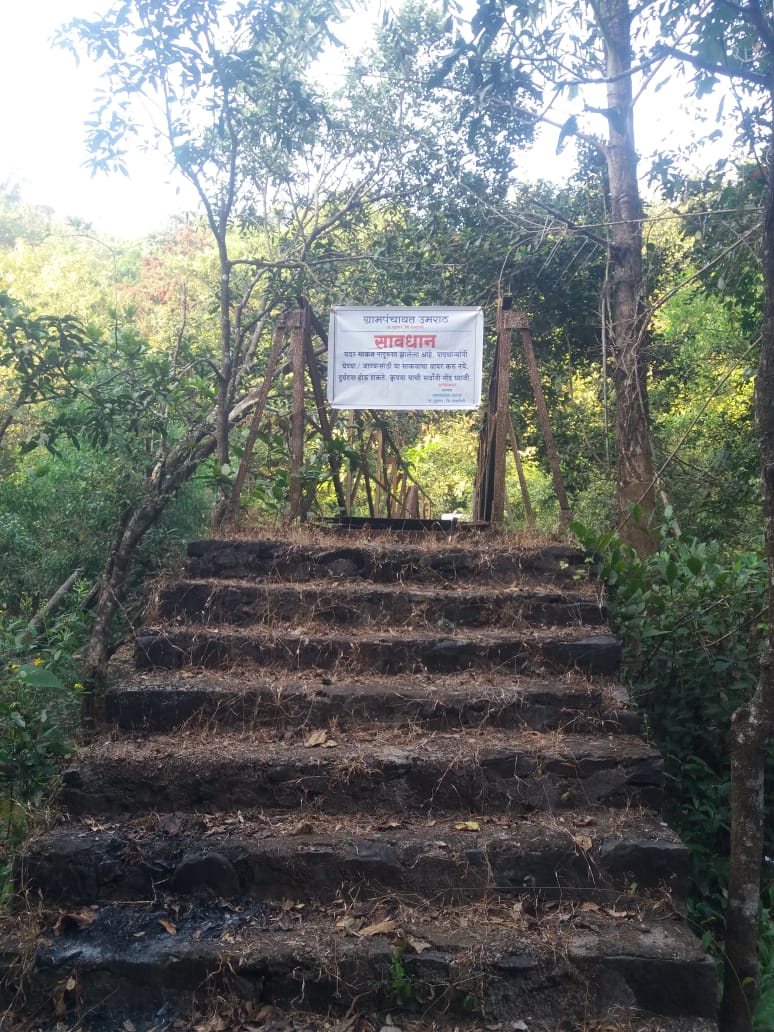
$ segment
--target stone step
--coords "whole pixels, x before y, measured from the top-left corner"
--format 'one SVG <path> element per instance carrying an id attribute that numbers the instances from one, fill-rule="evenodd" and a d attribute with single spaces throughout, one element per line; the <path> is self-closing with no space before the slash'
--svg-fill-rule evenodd
<path id="1" fill-rule="evenodd" d="M 576 625 L 599 626 L 605 623 L 606 615 L 598 597 L 591 591 L 557 591 L 540 584 L 533 589 L 465 589 L 452 585 L 445 591 L 410 588 L 402 585 L 340 584 L 315 583 L 301 586 L 282 584 L 256 584 L 234 581 L 177 581 L 161 587 L 156 593 L 152 622 L 239 626 L 274 625 L 285 622 L 292 626 L 385 627 L 389 625 L 415 629 L 438 628 L 450 631 L 458 627 L 515 627 L 532 624 L 558 626 Z"/>
<path id="2" fill-rule="evenodd" d="M 347 732 L 315 730 L 303 741 L 300 735 L 281 735 L 268 729 L 239 733 L 201 730 L 94 744 L 62 775 L 61 804 L 73 814 L 117 814 L 145 810 L 169 812 L 201 808 L 223 810 L 257 807 L 285 810 L 312 804 L 331 814 L 392 807 L 399 813 L 453 810 L 520 813 L 588 806 L 661 806 L 664 767 L 659 754 L 636 737 L 620 735 L 580 735 L 487 729 L 445 732 L 367 727 Z"/>
<path id="3" fill-rule="evenodd" d="M 52 1017 L 89 1015 L 89 1028 L 123 1028 L 126 1019 L 147 1017 L 220 999 L 342 1013 L 380 1009 L 431 1017 L 458 1014 L 487 1021 L 521 1020 L 529 1030 L 555 1028 L 575 1013 L 579 1029 L 610 1018 L 617 1008 L 638 1008 L 668 1017 L 713 1018 L 716 992 L 715 969 L 694 936 L 659 903 L 596 907 L 572 901 L 551 901 L 528 907 L 522 902 L 492 900 L 439 911 L 431 905 L 410 906 L 397 898 L 375 902 L 344 899 L 332 905 L 304 905 L 294 901 L 234 905 L 211 901 L 182 906 L 109 906 L 58 913 L 42 929 L 36 956 L 29 943 L 5 942 L 0 972 L 5 1000 L 19 987 Z"/>
<path id="4" fill-rule="evenodd" d="M 264 630 L 239 631 L 214 627 L 193 626 L 167 629 L 146 627 L 137 634 L 135 649 L 137 669 L 178 669 L 185 666 L 220 668 L 236 665 L 277 666 L 293 669 L 317 667 L 339 676 L 344 671 L 365 671 L 384 674 L 457 671 L 468 669 L 498 670 L 528 673 L 577 669 L 591 675 L 615 676 L 621 661 L 621 642 L 605 631 L 593 628 L 533 629 L 527 631 L 471 631 L 464 635 L 418 633 L 372 634 L 353 629 L 344 634 Z"/>
<path id="5" fill-rule="evenodd" d="M 432 730 L 487 726 L 532 729 L 640 733 L 639 713 L 627 707 L 625 694 L 614 682 L 587 679 L 570 672 L 554 680 L 503 675 L 497 672 L 409 675 L 390 678 L 363 675 L 354 680 L 339 680 L 321 671 L 307 671 L 303 676 L 250 670 L 231 672 L 194 670 L 137 672 L 128 660 L 114 664 L 113 681 L 105 696 L 105 722 L 125 730 L 167 731 L 186 723 L 230 727 L 270 727 L 280 730 L 331 726 L 349 728 L 363 722 L 422 726 Z"/>
<path id="6" fill-rule="evenodd" d="M 344 891 L 355 891 L 361 900 L 398 892 L 426 899 L 437 905 L 513 895 L 533 900 L 581 898 L 600 905 L 617 905 L 622 894 L 628 904 L 655 890 L 674 900 L 684 898 L 688 880 L 688 850 L 664 824 L 643 812 L 596 811 L 594 818 L 582 813 L 480 816 L 402 817 L 389 812 L 333 818 L 312 809 L 284 814 L 250 812 L 156 814 L 120 819 L 72 821 L 53 828 L 28 843 L 14 873 L 19 890 L 58 905 L 147 900 L 190 895 L 208 898 L 333 901 Z"/>
<path id="7" fill-rule="evenodd" d="M 481 539 L 470 549 L 446 541 L 332 540 L 302 528 L 291 541 L 193 541 L 182 578 L 158 588 L 148 625 L 116 660 L 105 702 L 107 722 L 62 774 L 59 822 L 28 843 L 13 873 L 21 898 L 38 902 L 8 916 L 0 947 L 0 1002 L 17 1032 L 88 1028 L 88 1032 L 254 1031 L 374 1032 L 391 1025 L 403 1032 L 715 1032 L 715 970 L 681 913 L 688 883 L 687 850 L 657 816 L 663 794 L 662 758 L 638 737 L 639 723 L 614 682 L 622 646 L 609 632 L 583 553 L 563 546 L 519 550 Z"/>
<path id="8" fill-rule="evenodd" d="M 415 582 L 441 585 L 462 581 L 478 581 L 488 586 L 524 583 L 534 579 L 575 585 L 589 576 L 588 556 L 580 550 L 564 545 L 528 549 L 516 547 L 490 546 L 459 548 L 445 543 L 414 545 L 374 541 L 353 546 L 328 542 L 317 544 L 292 544 L 285 540 L 203 540 L 188 542 L 186 576 L 196 579 L 217 578 L 239 578 L 296 582 L 334 578 L 368 580 L 380 583 L 400 583 Z"/>

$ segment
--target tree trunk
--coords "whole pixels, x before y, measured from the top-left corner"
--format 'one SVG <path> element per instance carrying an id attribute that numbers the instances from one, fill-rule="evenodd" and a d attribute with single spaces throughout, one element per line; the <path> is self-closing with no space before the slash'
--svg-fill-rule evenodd
<path id="1" fill-rule="evenodd" d="M 217 397 L 217 423 L 216 430 L 217 446 L 216 451 L 219 473 L 223 474 L 224 468 L 228 466 L 230 458 L 230 436 L 229 414 L 232 398 L 233 385 L 232 348 L 230 265 L 224 233 L 218 239 L 220 266 L 220 288 L 219 292 L 221 349 L 220 368 L 218 372 Z M 221 504 L 227 503 L 228 491 L 225 482 L 221 481 L 219 492 Z"/>
<path id="2" fill-rule="evenodd" d="M 764 836 L 764 775 L 768 745 L 774 732 L 774 134 L 769 149 L 768 185 L 764 218 L 763 263 L 764 285 L 764 311 L 761 352 L 756 381 L 755 408 L 762 477 L 762 492 L 765 538 L 768 566 L 768 635 L 761 659 L 759 681 L 753 698 L 736 712 L 733 719 L 732 747 L 731 846 L 726 924 L 724 993 L 721 1014 L 721 1032 L 751 1032 L 758 989 L 757 935 Z"/>
<path id="3" fill-rule="evenodd" d="M 622 536 L 641 555 L 654 551 L 654 543 L 648 529 L 655 510 L 655 487 L 647 387 L 647 317 L 645 312 L 642 255 L 642 209 L 637 174 L 638 156 L 635 148 L 633 124 L 633 91 L 631 77 L 631 17 L 628 0 L 601 0 L 593 6 L 605 41 L 609 132 L 606 149 L 611 211 L 611 340 L 615 360 L 617 483 L 619 520 Z M 642 519 L 631 518 L 631 506 L 637 504 L 642 510 Z"/>
<path id="4" fill-rule="evenodd" d="M 761 678 L 754 699 L 735 713 L 732 723 L 731 762 L 731 794 L 732 824 L 725 940 L 724 988 L 721 1015 L 721 1032 L 752 1032 L 758 977 L 757 944 L 761 870 L 763 847 L 764 768 L 770 721 L 766 718 L 764 695 L 771 692 L 772 670 L 772 650 L 767 646 L 761 665 Z"/>
<path id="5" fill-rule="evenodd" d="M 83 722 L 87 727 L 93 725 L 97 714 L 97 707 L 107 683 L 107 666 L 110 655 L 110 631 L 113 620 L 125 601 L 131 566 L 138 547 L 167 505 L 207 458 L 217 451 L 218 435 L 202 430 L 199 435 L 177 443 L 158 465 L 146 483 L 145 498 L 136 508 L 125 510 L 120 519 L 105 567 L 94 608 L 95 616 L 82 662 L 83 680 L 86 689 L 82 709 Z M 226 425 L 229 430 L 250 411 L 257 401 L 257 395 L 251 395 L 234 407 L 228 416 Z"/>
<path id="6" fill-rule="evenodd" d="M 110 630 L 113 620 L 125 601 L 129 579 L 130 567 L 137 549 L 147 532 L 155 523 L 173 494 L 167 494 L 150 498 L 130 515 L 118 533 L 104 572 L 95 607 L 95 615 L 82 663 L 82 675 L 85 688 L 82 706 L 82 721 L 87 728 L 92 727 L 97 717 L 97 707 L 107 685 L 107 668 L 109 657 Z"/>

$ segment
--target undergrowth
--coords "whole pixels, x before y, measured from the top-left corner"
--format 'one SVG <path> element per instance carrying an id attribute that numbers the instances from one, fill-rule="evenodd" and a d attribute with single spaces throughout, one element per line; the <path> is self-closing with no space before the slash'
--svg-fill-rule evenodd
<path id="1" fill-rule="evenodd" d="M 595 534 L 579 523 L 571 527 L 582 545 L 597 557 L 598 573 L 606 585 L 610 622 L 624 643 L 624 676 L 646 722 L 647 733 L 663 754 L 668 784 L 664 814 L 689 847 L 693 888 L 688 911 L 708 948 L 721 949 L 730 839 L 730 725 L 733 712 L 753 694 L 758 676 L 758 660 L 765 636 L 767 566 L 762 550 L 726 550 L 718 540 L 702 541 L 672 536 L 668 511 L 665 526 L 658 531 L 656 552 L 641 559 L 613 533 Z M 771 1028 L 774 1002 L 774 874 L 769 863 L 765 867 L 760 941 L 761 989 L 757 1028 Z M 767 820 L 766 855 L 774 856 L 774 826 Z M 774 762 L 767 773 L 767 798 L 771 800 L 774 787 Z"/>
<path id="2" fill-rule="evenodd" d="M 30 629 L 31 607 L 26 601 L 19 614 L 12 615 L 0 610 L 0 783 L 0 901 L 8 897 L 13 854 L 27 833 L 35 815 L 45 808 L 60 761 L 72 750 L 72 741 L 79 719 L 81 686 L 78 681 L 77 654 L 85 639 L 86 629 L 85 619 L 78 604 L 49 622 L 38 631 Z"/>

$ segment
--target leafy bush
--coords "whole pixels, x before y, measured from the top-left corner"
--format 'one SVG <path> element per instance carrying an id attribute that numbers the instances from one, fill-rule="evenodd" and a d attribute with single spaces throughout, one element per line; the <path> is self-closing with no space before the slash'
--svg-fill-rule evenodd
<path id="1" fill-rule="evenodd" d="M 758 941 L 758 952 L 760 968 L 759 977 L 759 995 L 754 1018 L 754 1027 L 761 1032 L 769 1032 L 774 1026 L 774 887 L 769 885 L 767 896 L 761 911 Z"/>
<path id="2" fill-rule="evenodd" d="M 80 701 L 76 654 L 85 640 L 86 625 L 76 601 L 71 611 L 50 622 L 41 634 L 31 634 L 29 628 L 30 611 L 28 607 L 21 617 L 9 617 L 7 613 L 0 613 L 0 651 L 4 657 L 0 670 L 0 855 L 7 857 L 26 833 L 30 811 L 44 804 L 60 760 L 71 751 L 71 739 L 78 722 Z"/>
<path id="3" fill-rule="evenodd" d="M 758 674 L 758 659 L 765 631 L 767 565 L 758 550 L 726 552 L 719 542 L 688 540 L 671 536 L 668 526 L 661 530 L 655 555 L 640 559 L 613 533 L 597 535 L 578 523 L 572 528 L 583 545 L 597 554 L 599 574 L 608 587 L 608 604 L 611 623 L 624 642 L 624 673 L 646 721 L 647 731 L 663 754 L 669 787 L 665 814 L 690 848 L 694 888 L 690 911 L 701 926 L 719 931 L 722 923 L 730 828 L 730 779 L 729 734 L 731 715 L 753 693 Z M 769 853 L 774 836 L 769 830 Z"/>
<path id="4" fill-rule="evenodd" d="M 18 614 L 26 596 L 33 607 L 46 600 L 76 567 L 82 569 L 84 579 L 93 584 L 101 574 L 121 510 L 138 502 L 139 490 L 131 465 L 117 474 L 117 458 L 85 445 L 78 448 L 64 441 L 55 456 L 39 448 L 29 455 L 14 475 L 0 482 L 0 553 L 9 557 L 0 568 L 0 606 Z M 136 561 L 135 580 L 157 573 L 170 554 L 179 554 L 187 537 L 199 534 L 210 518 L 213 488 L 202 479 L 191 480 L 171 503 L 145 541 Z"/>

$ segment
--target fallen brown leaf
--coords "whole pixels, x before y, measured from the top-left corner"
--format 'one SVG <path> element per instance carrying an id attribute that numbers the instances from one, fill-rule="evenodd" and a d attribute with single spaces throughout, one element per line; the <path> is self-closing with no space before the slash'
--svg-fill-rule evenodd
<path id="1" fill-rule="evenodd" d="M 80 930 L 87 927 L 93 923 L 97 916 L 97 907 L 81 907 L 65 912 L 61 912 L 53 928 L 54 934 L 63 934 L 73 930 Z"/>
<path id="2" fill-rule="evenodd" d="M 396 921 L 392 919 L 384 919 L 360 930 L 358 934 L 362 937 L 368 937 L 380 934 L 388 934 L 396 930 L 398 926 Z"/>
<path id="3" fill-rule="evenodd" d="M 357 934 L 357 931 L 360 925 L 360 921 L 350 915 L 346 915 L 337 921 L 335 927 L 353 934 Z"/>
<path id="4" fill-rule="evenodd" d="M 172 922 L 165 919 L 159 919 L 159 923 L 164 929 L 168 934 L 173 935 L 177 934 L 177 928 Z"/>
<path id="5" fill-rule="evenodd" d="M 160 819 L 158 827 L 160 831 L 171 836 L 179 835 L 182 830 L 183 826 L 181 819 L 173 814 L 169 814 Z"/>
<path id="6" fill-rule="evenodd" d="M 401 827 L 401 822 L 392 818 L 385 818 L 374 825 L 374 830 L 388 830 Z"/>
<path id="7" fill-rule="evenodd" d="M 309 821 L 302 821 L 297 824 L 288 830 L 288 834 L 292 836 L 305 835 L 314 833 L 314 827 Z"/>
<path id="8" fill-rule="evenodd" d="M 328 740 L 327 730 L 319 729 L 304 738 L 304 747 L 309 748 L 319 747 L 326 744 Z"/>
<path id="9" fill-rule="evenodd" d="M 85 818 L 83 822 L 85 826 L 89 828 L 93 832 L 101 832 L 106 830 L 111 826 L 107 823 L 102 823 L 90 818 Z"/>
<path id="10" fill-rule="evenodd" d="M 205 1021 L 194 1026 L 194 1032 L 225 1032 L 228 1026 L 224 1019 L 219 1015 L 213 1015 Z"/>
<path id="11" fill-rule="evenodd" d="M 60 982 L 55 986 L 52 998 L 55 1014 L 59 1018 L 65 1018 L 67 1011 L 67 1005 L 64 998 L 66 994 L 74 991 L 77 987 L 77 981 L 74 976 L 69 976 L 67 979 Z"/>
<path id="12" fill-rule="evenodd" d="M 454 823 L 454 828 L 458 831 L 480 831 L 480 826 L 479 822 L 471 820 Z"/>

